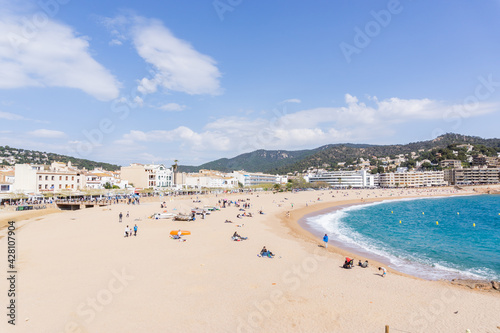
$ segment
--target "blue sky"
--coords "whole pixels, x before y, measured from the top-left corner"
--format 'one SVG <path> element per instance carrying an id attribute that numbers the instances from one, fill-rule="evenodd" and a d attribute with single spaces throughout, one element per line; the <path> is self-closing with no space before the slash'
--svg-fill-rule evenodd
<path id="1" fill-rule="evenodd" d="M 499 138 L 500 108 L 500 1 L 323 1 L 205 0 L 181 1 L 80 1 L 70 0 L 0 1 L 0 145 L 54 152 L 123 165 L 135 162 L 179 163 L 194 165 L 259 149 L 308 149 L 331 143 L 345 142 L 379 144 L 405 143 L 430 139 L 447 132 Z"/>

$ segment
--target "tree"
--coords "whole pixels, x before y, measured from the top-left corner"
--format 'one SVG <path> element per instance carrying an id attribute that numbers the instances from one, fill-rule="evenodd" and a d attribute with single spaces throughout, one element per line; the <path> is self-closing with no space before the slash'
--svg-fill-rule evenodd
<path id="1" fill-rule="evenodd" d="M 110 182 L 106 182 L 104 185 L 104 188 L 107 189 L 112 189 L 113 187 Z"/>

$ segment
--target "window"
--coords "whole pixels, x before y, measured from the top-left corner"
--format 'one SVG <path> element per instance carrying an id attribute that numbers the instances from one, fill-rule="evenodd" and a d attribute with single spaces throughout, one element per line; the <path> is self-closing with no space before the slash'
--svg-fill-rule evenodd
<path id="1" fill-rule="evenodd" d="M 48 187 L 47 183 L 46 185 L 45 183 L 45 189 L 49 188 Z"/>
<path id="2" fill-rule="evenodd" d="M 61 183 L 60 185 L 59 183 L 59 189 L 63 188 L 62 187 Z"/>
<path id="3" fill-rule="evenodd" d="M 73 183 L 71 186 L 72 190 L 74 187 Z"/>
<path id="4" fill-rule="evenodd" d="M 39 180 L 42 180 L 42 176 L 40 174 L 39 176 Z"/>
<path id="5" fill-rule="evenodd" d="M 68 180 L 68 176 L 66 176 L 66 182 Z"/>
<path id="6" fill-rule="evenodd" d="M 45 180 L 48 180 L 48 176 L 45 176 Z"/>
<path id="7" fill-rule="evenodd" d="M 42 185 L 40 184 L 38 187 L 38 189 L 42 189 Z"/>
<path id="8" fill-rule="evenodd" d="M 71 180 L 74 181 L 74 177 L 73 175 Z"/>
<path id="9" fill-rule="evenodd" d="M 62 176 L 59 176 L 59 180 L 61 181 L 62 180 Z"/>
<path id="10" fill-rule="evenodd" d="M 77 183 L 81 182 L 80 181 L 80 179 L 77 179 Z"/>
<path id="11" fill-rule="evenodd" d="M 52 175 L 51 180 L 55 180 L 55 177 L 53 176 Z"/>

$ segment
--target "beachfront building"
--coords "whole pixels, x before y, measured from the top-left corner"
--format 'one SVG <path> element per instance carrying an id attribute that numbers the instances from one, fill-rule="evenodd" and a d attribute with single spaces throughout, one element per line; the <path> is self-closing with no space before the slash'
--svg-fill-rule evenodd
<path id="1" fill-rule="evenodd" d="M 375 187 L 375 176 L 367 172 L 367 170 L 359 170 L 355 171 L 334 171 L 321 173 L 309 176 L 308 178 L 310 183 L 319 182 L 324 182 L 328 183 L 332 187 L 355 188 L 360 188 Z"/>
<path id="2" fill-rule="evenodd" d="M 117 172 L 107 171 L 100 168 L 96 168 L 92 171 L 89 171 L 86 175 L 86 187 L 90 189 L 105 189 L 108 183 L 111 187 L 116 186 L 121 189 L 125 189 L 128 185 L 128 181 L 120 179 L 120 174 Z"/>
<path id="3" fill-rule="evenodd" d="M 237 179 L 244 187 L 266 184 L 276 184 L 280 182 L 280 180 L 277 175 L 266 174 L 258 172 L 253 173 L 249 172 L 241 171 L 234 171 L 231 176 Z"/>
<path id="4" fill-rule="evenodd" d="M 480 154 L 481 155 L 478 155 L 472 156 L 473 160 L 472 161 L 473 166 L 486 166 L 495 168 L 500 166 L 499 159 L 496 157 L 491 157 Z"/>
<path id="5" fill-rule="evenodd" d="M 441 186 L 448 185 L 444 178 L 444 171 L 425 171 L 423 172 L 411 171 L 408 172 L 404 172 L 384 173 L 379 175 L 379 183 L 380 187 L 388 188 L 401 187 L 412 187 L 410 188 L 418 187 Z"/>
<path id="6" fill-rule="evenodd" d="M 445 175 L 445 179 L 449 182 L 450 185 L 472 185 L 491 184 L 495 184 L 500 182 L 499 176 L 500 168 L 474 167 L 472 168 L 450 169 L 444 171 Z"/>
<path id="7" fill-rule="evenodd" d="M 193 188 L 197 189 L 206 188 L 214 188 L 229 189 L 238 187 L 238 179 L 234 177 L 229 174 L 225 174 L 218 171 L 208 170 L 201 170 L 197 173 L 190 173 L 186 174 L 184 180 L 184 184 L 186 188 Z"/>
<path id="8" fill-rule="evenodd" d="M 86 177 L 84 171 L 78 169 L 72 166 L 70 161 L 68 164 L 57 162 L 53 162 L 50 166 L 46 165 L 28 164 L 15 164 L 15 180 L 14 187 L 15 191 L 32 194 L 40 194 L 46 192 L 52 192 L 56 193 L 65 191 L 70 192 L 76 192 L 86 187 Z"/>
<path id="9" fill-rule="evenodd" d="M 443 160 L 440 162 L 440 166 L 443 168 L 461 168 L 462 166 L 462 164 L 460 160 Z"/>
<path id="10" fill-rule="evenodd" d="M 121 179 L 127 181 L 132 187 L 132 185 L 138 188 L 169 188 L 173 186 L 173 179 L 172 170 L 167 168 L 162 164 L 140 164 L 134 163 L 127 167 L 121 167 Z"/>

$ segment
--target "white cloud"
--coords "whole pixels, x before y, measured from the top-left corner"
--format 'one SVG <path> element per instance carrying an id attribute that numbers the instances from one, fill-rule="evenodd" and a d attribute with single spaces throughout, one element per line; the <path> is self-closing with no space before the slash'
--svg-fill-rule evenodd
<path id="1" fill-rule="evenodd" d="M 133 100 L 135 104 L 136 103 L 138 106 L 142 106 L 144 102 L 142 98 L 139 96 L 135 96 Z"/>
<path id="2" fill-rule="evenodd" d="M 27 34 L 26 21 L 26 16 L 19 16 L 11 15 L 7 17 L 5 13 L 0 16 L 0 44 L 0 89 L 7 89 L 27 87 L 66 87 L 79 89 L 99 100 L 106 101 L 116 98 L 119 93 L 118 82 L 108 71 L 92 57 L 89 48 L 88 38 L 76 34 L 71 27 L 48 19 L 37 25 L 34 30 Z"/>
<path id="3" fill-rule="evenodd" d="M 15 121 L 33 121 L 39 123 L 48 123 L 48 121 L 44 121 L 40 120 L 32 119 L 16 114 L 7 112 L 0 111 L 0 119 L 10 120 Z"/>
<path id="4" fill-rule="evenodd" d="M 143 93 L 155 92 L 159 86 L 168 90 L 187 93 L 191 95 L 204 94 L 216 95 L 221 93 L 219 80 L 221 76 L 214 59 L 197 51 L 189 43 L 174 36 L 160 21 L 141 17 L 134 17 L 131 32 L 132 41 L 139 55 L 148 63 L 153 65 L 154 69 L 151 78 L 144 78 L 139 82 L 138 90 Z"/>
<path id="5" fill-rule="evenodd" d="M 15 114 L 7 112 L 4 112 L 0 111 L 0 119 L 13 120 L 25 120 L 26 118 L 22 116 Z"/>
<path id="6" fill-rule="evenodd" d="M 186 107 L 185 105 L 181 105 L 176 103 L 169 103 L 164 105 L 158 108 L 165 111 L 183 111 Z"/>
<path id="7" fill-rule="evenodd" d="M 273 119 L 242 117 L 230 117 L 218 119 L 205 125 L 199 132 L 184 126 L 169 130 L 138 131 L 134 130 L 126 134 L 116 144 L 131 145 L 140 143 L 179 144 L 184 152 L 199 153 L 209 151 L 232 151 L 236 154 L 261 149 L 298 149 L 308 147 L 315 147 L 329 143 L 350 142 L 366 143 L 372 140 L 393 135 L 400 124 L 426 120 L 441 120 L 452 112 L 463 109 L 462 105 L 451 105 L 427 99 L 406 99 L 392 98 L 379 101 L 376 97 L 368 99 L 375 104 L 370 106 L 360 102 L 356 96 L 345 95 L 345 107 L 325 107 L 299 111 L 294 113 L 276 113 Z M 481 103 L 473 110 L 468 110 L 467 118 L 497 111 L 498 105 Z"/>
<path id="8" fill-rule="evenodd" d="M 34 137 L 52 139 L 58 138 L 62 138 L 67 137 L 65 133 L 61 131 L 44 129 L 38 129 L 27 133 L 29 134 L 29 135 Z"/>
<path id="9" fill-rule="evenodd" d="M 297 103 L 297 104 L 301 103 L 301 100 L 299 99 L 295 99 L 296 98 L 292 99 L 288 99 L 284 100 L 278 104 L 293 103 Z"/>

